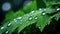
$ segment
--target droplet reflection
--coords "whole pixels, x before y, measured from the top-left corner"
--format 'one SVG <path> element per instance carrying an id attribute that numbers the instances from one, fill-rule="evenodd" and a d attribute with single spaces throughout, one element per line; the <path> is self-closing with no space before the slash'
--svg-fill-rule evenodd
<path id="1" fill-rule="evenodd" d="M 29 16 L 29 20 L 32 20 L 31 16 L 30 18 Z"/>
<path id="2" fill-rule="evenodd" d="M 4 29 L 4 27 L 1 27 L 1 29 Z"/>

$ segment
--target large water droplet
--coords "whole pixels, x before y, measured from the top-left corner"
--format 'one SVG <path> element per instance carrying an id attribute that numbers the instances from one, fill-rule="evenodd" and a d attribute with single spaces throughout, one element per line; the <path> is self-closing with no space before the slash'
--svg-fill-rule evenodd
<path id="1" fill-rule="evenodd" d="M 47 14 L 45 13 L 45 12 L 41 14 L 43 15 Z"/>
<path id="2" fill-rule="evenodd" d="M 4 29 L 4 27 L 1 27 L 1 29 Z"/>
<path id="3" fill-rule="evenodd" d="M 9 32 L 10 31 L 6 31 L 6 34 Z"/>
<path id="4" fill-rule="evenodd" d="M 15 20 L 14 18 L 14 22 L 17 22 L 16 18 Z"/>
<path id="5" fill-rule="evenodd" d="M 11 26 L 11 23 L 9 23 L 8 26 Z"/>
<path id="6" fill-rule="evenodd" d="M 32 20 L 31 16 L 30 18 L 29 16 L 29 20 Z"/>
<path id="7" fill-rule="evenodd" d="M 18 17 L 17 19 L 22 19 L 22 17 Z"/>

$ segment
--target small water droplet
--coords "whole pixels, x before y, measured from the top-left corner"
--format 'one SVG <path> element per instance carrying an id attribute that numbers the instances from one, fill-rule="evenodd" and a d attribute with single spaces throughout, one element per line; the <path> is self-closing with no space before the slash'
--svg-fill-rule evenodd
<path id="1" fill-rule="evenodd" d="M 15 20 L 14 18 L 14 22 L 17 22 L 16 18 Z"/>
<path id="2" fill-rule="evenodd" d="M 58 10 L 59 12 L 60 8 L 57 8 L 57 12 Z"/>
<path id="3" fill-rule="evenodd" d="M 38 10 L 43 10 L 41 8 Z"/>
<path id="4" fill-rule="evenodd" d="M 35 11 L 34 10 L 30 13 L 34 13 Z"/>
<path id="5" fill-rule="evenodd" d="M 9 23 L 8 26 L 11 26 L 11 23 Z"/>
<path id="6" fill-rule="evenodd" d="M 45 13 L 41 14 L 43 15 L 47 14 Z"/>
<path id="7" fill-rule="evenodd" d="M 9 32 L 7 31 L 6 31 L 6 34 Z"/>
<path id="8" fill-rule="evenodd" d="M 31 16 L 29 19 L 30 20 L 32 20 Z"/>
<path id="9" fill-rule="evenodd" d="M 46 11 L 46 9 L 43 10 Z"/>
<path id="10" fill-rule="evenodd" d="M 4 29 L 4 27 L 1 27 L 1 29 Z"/>
<path id="11" fill-rule="evenodd" d="M 36 20 L 39 18 L 35 17 L 35 21 Z"/>
<path id="12" fill-rule="evenodd" d="M 17 19 L 22 19 L 22 17 L 18 17 Z"/>

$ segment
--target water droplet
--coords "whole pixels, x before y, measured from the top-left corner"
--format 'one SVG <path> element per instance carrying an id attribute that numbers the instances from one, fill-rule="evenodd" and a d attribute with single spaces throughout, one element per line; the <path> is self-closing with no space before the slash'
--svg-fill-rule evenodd
<path id="1" fill-rule="evenodd" d="M 6 31 L 6 34 L 9 32 L 7 31 Z"/>
<path id="2" fill-rule="evenodd" d="M 37 20 L 37 17 L 34 18 Z"/>
<path id="3" fill-rule="evenodd" d="M 4 29 L 4 27 L 1 27 L 1 29 Z"/>
<path id="4" fill-rule="evenodd" d="M 35 11 L 34 10 L 30 13 L 34 13 Z"/>
<path id="5" fill-rule="evenodd" d="M 11 26 L 11 23 L 9 23 L 8 26 Z"/>
<path id="6" fill-rule="evenodd" d="M 18 17 L 17 19 L 22 19 L 22 17 Z"/>
<path id="7" fill-rule="evenodd" d="M 31 16 L 29 19 L 30 20 L 32 20 Z"/>
<path id="8" fill-rule="evenodd" d="M 57 12 L 58 10 L 59 12 L 60 8 L 57 8 Z"/>
<path id="9" fill-rule="evenodd" d="M 41 8 L 38 10 L 43 10 Z"/>
<path id="10" fill-rule="evenodd" d="M 43 13 L 44 16 L 46 13 Z"/>
<path id="11" fill-rule="evenodd" d="M 43 10 L 46 11 L 46 9 Z"/>
<path id="12" fill-rule="evenodd" d="M 14 18 L 14 22 L 17 22 L 16 18 L 15 20 Z"/>

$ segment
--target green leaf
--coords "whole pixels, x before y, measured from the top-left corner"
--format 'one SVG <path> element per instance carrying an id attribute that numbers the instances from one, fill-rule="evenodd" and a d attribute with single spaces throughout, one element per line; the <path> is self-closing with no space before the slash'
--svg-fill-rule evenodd
<path id="1" fill-rule="evenodd" d="M 23 20 L 25 20 L 21 23 L 24 23 L 20 25 L 18 31 L 18 33 L 22 31 L 21 30 L 25 28 L 26 27 L 31 24 L 36 23 L 38 16 L 38 15 L 41 13 L 36 11 L 32 14 L 31 12 L 28 16 L 28 14 L 22 17 L 24 17 Z M 26 16 L 27 16 L 27 17 L 26 18 Z"/>
<path id="2" fill-rule="evenodd" d="M 40 30 L 42 32 L 45 26 L 48 24 L 49 25 L 52 18 L 55 16 L 50 16 L 48 14 L 55 13 L 56 11 L 55 9 L 52 9 L 52 8 L 46 8 L 46 9 L 44 9 L 44 12 L 42 12 L 42 15 L 40 14 L 39 18 L 36 25 L 36 27 L 38 27 Z M 43 16 L 42 16 L 43 15 Z"/>
<path id="3" fill-rule="evenodd" d="M 60 12 L 55 15 L 55 20 L 58 21 L 60 17 Z"/>
<path id="4" fill-rule="evenodd" d="M 47 15 L 43 15 L 43 16 L 40 14 L 39 18 L 36 25 L 40 30 L 42 32 L 44 28 L 47 24 L 50 24 L 50 20 L 51 20 L 49 16 Z"/>
<path id="5" fill-rule="evenodd" d="M 46 15 L 46 11 L 45 13 L 43 8 L 42 10 L 38 10 L 32 11 L 29 13 L 22 16 L 18 16 L 14 19 L 10 21 L 9 21 L 3 25 L 0 29 L 0 34 L 4 33 L 5 34 L 6 33 L 11 34 L 17 27 L 18 33 L 22 31 L 24 28 L 32 24 L 37 23 L 36 26 L 40 28 L 40 30 L 41 32 L 48 23 L 49 25 L 51 20 L 54 16 L 55 15 L 51 16 L 50 17 L 47 13 Z M 52 11 L 53 11 L 53 10 L 52 9 Z M 52 13 L 52 12 L 51 11 L 51 13 Z"/>
<path id="6" fill-rule="evenodd" d="M 1 34 L 6 32 L 6 30 L 9 31 L 9 34 L 11 34 L 19 25 L 20 28 L 18 32 L 19 32 L 27 26 L 36 22 L 37 20 L 34 19 L 36 16 L 38 17 L 37 15 L 39 15 L 40 14 L 40 12 L 35 11 L 34 14 L 33 11 L 30 13 L 20 17 L 17 17 L 11 21 L 7 22 L 5 25 L 2 26 L 0 30 L 0 32 Z M 22 19 L 21 18 L 22 17 Z M 3 27 L 3 29 L 2 28 Z M 21 19 L 21 20 L 20 19 Z M 11 24 L 10 23 L 11 23 Z M 10 25 L 9 25 L 10 24 Z M 9 25 L 9 26 L 8 25 Z"/>
<path id="7" fill-rule="evenodd" d="M 46 8 L 44 9 L 45 13 L 50 14 L 54 13 L 58 10 L 51 8 Z"/>

